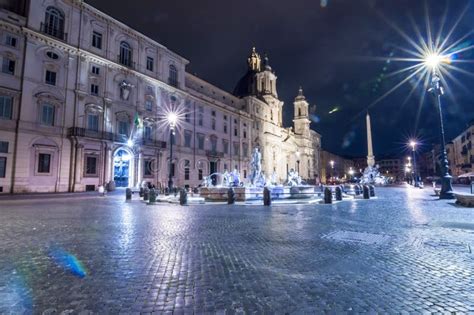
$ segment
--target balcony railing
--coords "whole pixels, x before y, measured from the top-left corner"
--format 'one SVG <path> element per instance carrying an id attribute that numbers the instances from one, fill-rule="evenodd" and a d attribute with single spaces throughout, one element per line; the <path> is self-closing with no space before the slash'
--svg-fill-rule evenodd
<path id="1" fill-rule="evenodd" d="M 64 32 L 64 30 L 58 28 L 48 24 L 42 23 L 40 25 L 40 31 L 43 33 L 51 36 L 61 40 L 63 41 L 67 41 L 67 36 L 68 34 Z"/>
<path id="2" fill-rule="evenodd" d="M 68 136 L 73 137 L 71 136 L 80 137 L 84 137 L 96 139 L 113 141 L 122 143 L 126 143 L 128 141 L 128 137 L 125 135 L 102 131 L 97 131 L 89 130 L 85 128 L 76 127 L 72 127 L 68 129 Z M 135 144 L 142 145 L 146 145 L 155 146 L 164 149 L 166 148 L 166 142 L 155 140 L 149 140 L 141 139 L 135 142 Z"/>
<path id="3" fill-rule="evenodd" d="M 222 152 L 218 152 L 214 150 L 206 150 L 206 156 L 211 157 L 215 157 L 220 158 L 224 157 L 224 153 Z"/>
<path id="4" fill-rule="evenodd" d="M 131 60 L 126 61 L 124 58 L 122 58 L 120 54 L 118 55 L 117 56 L 117 62 L 122 65 L 132 69 L 136 69 L 135 68 L 136 63 Z"/>

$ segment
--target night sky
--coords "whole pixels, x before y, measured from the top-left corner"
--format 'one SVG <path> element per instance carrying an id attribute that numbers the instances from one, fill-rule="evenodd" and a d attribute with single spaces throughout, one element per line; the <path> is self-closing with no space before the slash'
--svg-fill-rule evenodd
<path id="1" fill-rule="evenodd" d="M 161 43 L 189 60 L 188 71 L 230 92 L 246 70 L 246 59 L 254 45 L 261 54 L 268 53 L 271 65 L 278 77 L 278 95 L 285 103 L 284 121 L 286 126 L 292 125 L 293 108 L 292 103 L 299 86 L 303 87 L 306 98 L 315 109 L 312 127 L 322 135 L 323 148 L 336 153 L 354 156 L 366 156 L 365 114 L 368 106 L 406 77 L 410 72 L 388 76 L 392 72 L 402 69 L 411 63 L 382 60 L 374 57 L 408 57 L 401 48 L 412 49 L 405 39 L 391 27 L 390 23 L 397 25 L 416 41 L 415 29 L 411 22 L 411 16 L 426 38 L 426 5 L 435 38 L 446 9 L 447 15 L 442 40 L 467 6 L 466 13 L 453 33 L 450 43 L 474 29 L 474 2 L 466 0 L 291 0 L 243 0 L 235 1 L 207 0 L 193 1 L 185 0 L 163 1 L 136 0 L 132 1 L 88 0 L 88 3 Z M 421 85 L 416 88 L 412 96 L 404 101 L 417 81 L 416 77 L 370 108 L 372 123 L 375 155 L 401 155 L 409 138 L 415 136 L 423 142 L 422 149 L 427 150 L 438 140 L 438 115 L 431 96 L 427 95 L 420 108 L 420 98 L 424 91 Z M 448 78 L 449 90 L 444 99 L 447 139 L 453 138 L 474 118 L 473 93 L 474 76 L 453 71 L 454 80 Z M 455 57 L 465 60 L 474 59 L 474 50 L 468 50 Z M 458 46 L 465 47 L 474 44 L 474 35 L 470 34 Z M 456 65 L 469 73 L 474 73 L 474 68 L 469 62 Z"/>

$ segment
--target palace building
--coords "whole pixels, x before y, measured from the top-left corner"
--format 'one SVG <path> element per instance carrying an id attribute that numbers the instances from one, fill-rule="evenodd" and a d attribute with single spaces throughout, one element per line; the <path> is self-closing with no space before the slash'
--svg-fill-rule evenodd
<path id="1" fill-rule="evenodd" d="M 309 106 L 301 90 L 295 91 L 293 127 L 283 127 L 283 102 L 278 97 L 276 75 L 266 57 L 262 58 L 254 48 L 247 60 L 248 69 L 231 94 L 185 71 L 188 60 L 160 44 L 80 0 L 55 0 L 33 1 L 5 0 L 0 5 L 0 55 L 2 66 L 0 74 L 0 191 L 4 193 L 33 192 L 71 192 L 92 190 L 112 182 L 117 187 L 135 187 L 144 181 L 166 187 L 170 171 L 176 186 L 198 186 L 208 174 L 237 169 L 244 183 L 250 171 L 251 151 L 258 146 L 262 154 L 262 170 L 267 178 L 273 175 L 282 183 L 290 169 L 296 170 L 309 183 L 319 180 L 320 135 L 310 129 Z M 174 139 L 172 160 L 170 164 L 170 132 L 165 117 L 169 111 L 178 113 L 179 118 Z"/>

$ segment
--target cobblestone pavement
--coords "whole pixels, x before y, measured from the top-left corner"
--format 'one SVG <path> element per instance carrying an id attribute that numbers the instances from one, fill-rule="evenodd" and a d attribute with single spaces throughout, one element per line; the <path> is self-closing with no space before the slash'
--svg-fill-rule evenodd
<path id="1" fill-rule="evenodd" d="M 347 201 L 331 205 L 281 205 L 269 207 L 257 206 L 198 205 L 194 206 L 160 205 L 148 206 L 137 200 L 125 204 L 123 196 L 70 198 L 66 203 L 64 198 L 28 201 L 0 200 L 0 313 L 131 313 L 172 312 L 176 314 L 207 313 L 231 314 L 254 313 L 367 313 L 474 312 L 474 254 L 474 209 L 457 207 L 452 201 L 441 201 L 430 195 L 433 189 L 397 188 L 378 188 L 376 199 Z"/>

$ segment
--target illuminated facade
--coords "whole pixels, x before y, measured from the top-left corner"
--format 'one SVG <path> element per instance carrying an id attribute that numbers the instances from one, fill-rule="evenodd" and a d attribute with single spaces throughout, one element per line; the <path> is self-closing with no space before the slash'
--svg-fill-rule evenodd
<path id="1" fill-rule="evenodd" d="M 47 0 L 42 2 L 32 1 L 27 5 L 21 5 L 16 1 L 7 1 L 0 13 L 0 56 L 3 62 L 0 77 L 0 185 L 2 192 L 50 192 L 94 190 L 100 185 L 112 182 L 117 186 L 132 187 L 146 181 L 158 186 L 166 186 L 169 169 L 168 151 L 169 131 L 163 118 L 165 111 L 171 109 L 181 113 L 175 139 L 172 169 L 175 185 L 192 187 L 200 184 L 205 176 L 215 172 L 238 169 L 244 182 L 248 174 L 251 150 L 258 145 L 263 155 L 263 169 L 267 178 L 275 171 L 280 182 L 284 180 L 288 169 L 295 168 L 305 180 L 314 181 L 318 175 L 319 163 L 320 135 L 309 129 L 309 109 L 301 89 L 295 100 L 294 130 L 282 127 L 282 102 L 278 98 L 276 88 L 276 76 L 266 61 L 262 61 L 254 50 L 249 58 L 249 71 L 233 95 L 185 71 L 187 60 L 158 43 L 81 1 Z M 242 84 L 248 84 L 244 94 Z"/>

